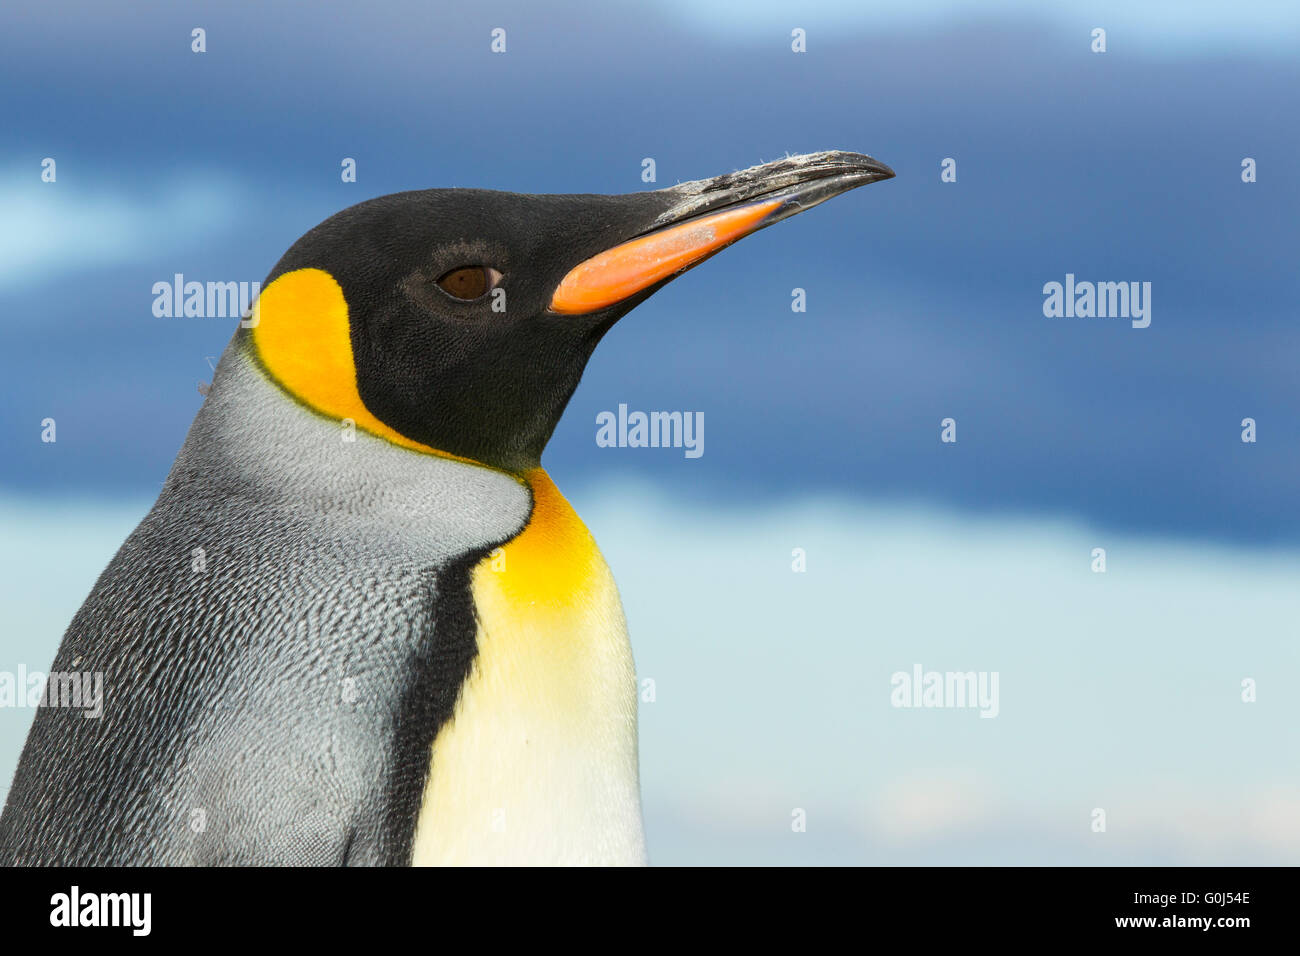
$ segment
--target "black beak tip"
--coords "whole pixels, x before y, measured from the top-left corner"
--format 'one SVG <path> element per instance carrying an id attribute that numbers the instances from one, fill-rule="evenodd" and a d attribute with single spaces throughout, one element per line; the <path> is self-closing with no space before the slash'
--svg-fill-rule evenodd
<path id="1" fill-rule="evenodd" d="M 897 175 L 892 168 L 868 155 L 843 150 L 831 150 L 812 153 L 788 155 L 784 158 L 709 179 L 682 183 L 663 190 L 671 205 L 650 225 L 654 229 L 722 208 L 763 200 L 780 201 L 781 207 L 764 221 L 771 224 L 857 187 L 893 178 Z"/>
<path id="2" fill-rule="evenodd" d="M 861 174 L 868 178 L 869 183 L 895 178 L 896 173 L 891 167 L 869 155 L 845 151 L 829 151 L 821 154 L 811 154 L 806 157 L 808 168 L 824 167 L 835 172 L 849 175 Z"/>
<path id="3" fill-rule="evenodd" d="M 873 161 L 874 165 L 873 171 L 876 176 L 876 181 L 881 181 L 895 178 L 896 172 L 890 167 L 883 163 Z"/>

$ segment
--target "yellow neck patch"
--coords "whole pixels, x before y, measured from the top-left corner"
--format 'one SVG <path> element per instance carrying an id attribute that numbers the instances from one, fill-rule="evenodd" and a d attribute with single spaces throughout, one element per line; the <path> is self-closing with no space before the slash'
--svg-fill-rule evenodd
<path id="1" fill-rule="evenodd" d="M 379 420 L 365 405 L 358 391 L 356 367 L 351 342 L 348 306 L 340 285 L 329 273 L 319 269 L 301 269 L 281 275 L 262 291 L 253 308 L 252 338 L 258 360 L 283 389 L 321 414 L 340 421 L 350 419 L 358 428 L 405 448 L 474 464 L 481 464 L 412 440 Z"/>
<path id="2" fill-rule="evenodd" d="M 549 609 L 559 611 L 585 599 L 596 568 L 604 564 L 597 545 L 583 522 L 544 470 L 538 467 L 526 473 L 525 480 L 532 492 L 533 507 L 526 525 L 518 535 L 477 565 L 474 572 L 475 587 L 489 590 L 509 605 L 535 613 Z"/>

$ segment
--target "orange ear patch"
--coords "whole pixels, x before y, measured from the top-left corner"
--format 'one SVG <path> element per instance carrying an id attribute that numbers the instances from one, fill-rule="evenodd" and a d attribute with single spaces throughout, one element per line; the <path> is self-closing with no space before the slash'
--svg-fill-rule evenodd
<path id="1" fill-rule="evenodd" d="M 324 416 L 341 421 L 350 418 L 358 428 L 403 447 L 422 452 L 454 457 L 404 436 L 375 417 L 364 404 L 359 393 L 351 341 L 348 306 L 340 285 L 329 273 L 319 269 L 301 269 L 281 275 L 262 291 L 253 308 L 252 338 L 257 356 L 268 373 L 290 394 Z"/>

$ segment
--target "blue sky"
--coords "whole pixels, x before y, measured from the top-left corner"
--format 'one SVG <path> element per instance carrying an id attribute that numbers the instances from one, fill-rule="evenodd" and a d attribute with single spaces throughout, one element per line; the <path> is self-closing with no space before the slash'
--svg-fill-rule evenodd
<path id="1" fill-rule="evenodd" d="M 546 460 L 562 483 L 613 472 L 646 473 L 687 493 L 773 499 L 814 489 L 877 496 L 913 496 L 975 510 L 1067 512 L 1117 527 L 1243 541 L 1297 541 L 1300 430 L 1290 392 L 1298 346 L 1294 228 L 1300 208 L 1289 165 L 1298 148 L 1299 67 L 1277 45 L 1295 34 L 1295 16 L 1268 5 L 1235 7 L 1230 29 L 1181 4 L 1177 45 L 1141 17 L 1128 31 L 1116 6 L 1060 5 L 1047 17 L 1004 3 L 1004 17 L 890 18 L 880 25 L 809 6 L 810 53 L 795 56 L 776 6 L 721 32 L 717 18 L 676 7 L 578 7 L 549 16 L 523 6 L 436 15 L 415 4 L 305 19 L 241 4 L 179 9 L 159 4 L 129 23 L 89 5 L 73 24 L 40 7 L 8 13 L 23 39 L 0 66 L 4 87 L 3 197 L 10 220 L 0 294 L 11 346 L 0 360 L 9 395 L 0 422 L 7 488 L 131 492 L 155 487 L 198 403 L 195 386 L 231 332 L 222 320 L 156 320 L 150 311 L 152 283 L 173 275 L 258 281 L 298 234 L 340 207 L 390 190 L 470 184 L 532 192 L 641 190 L 641 158 L 656 158 L 660 185 L 714 174 L 790 152 L 842 146 L 877 154 L 901 174 L 754 238 L 669 287 L 627 319 L 601 347 Z M 711 452 L 698 462 L 594 447 L 594 415 L 623 401 L 631 407 L 704 410 Z M 1041 286 L 1070 272 L 1082 279 L 1153 282 L 1153 326 L 1137 331 L 1111 320 L 1045 320 Z M 55 456 L 30 437 L 45 414 L 55 415 L 69 442 Z M 37 163 L 47 155 L 59 160 L 58 184 L 40 183 Z M 939 446 L 938 421 L 958 419 L 959 445 Z M 508 54 L 487 53 L 489 29 L 508 27 Z M 1091 54 L 1089 32 L 1104 19 L 1110 52 Z M 189 28 L 203 21 L 209 53 L 190 53 Z M 358 159 L 358 183 L 339 182 L 341 157 Z M 1257 419 L 1260 442 L 1242 446 L 1239 421 Z M 808 289 L 808 313 L 790 313 L 790 289 Z M 958 159 L 958 182 L 938 181 L 943 157 Z M 1242 157 L 1258 160 L 1259 182 L 1240 182 Z M 450 111 L 475 118 L 447 126 Z M 20 94 L 39 76 L 40 95 Z"/>
<path id="2" fill-rule="evenodd" d="M 630 315 L 603 341 L 543 461 L 600 539 L 623 588 L 639 662 L 684 689 L 642 709 L 651 846 L 667 859 L 966 861 L 1041 844 L 1053 860 L 1097 860 L 1061 821 L 1113 793 L 1151 825 L 1099 858 L 1177 862 L 1231 851 L 1195 837 L 1233 820 L 1263 820 L 1241 845 L 1296 859 L 1300 838 L 1269 840 L 1278 807 L 1292 808 L 1299 776 L 1274 760 L 1297 716 L 1278 702 L 1229 717 L 1210 706 L 1248 674 L 1293 682 L 1300 473 L 1295 156 L 1300 153 L 1300 14 L 1293 3 L 1124 3 L 856 4 L 492 4 L 444 11 L 416 2 L 305 7 L 249 2 L 133 5 L 132 16 L 94 4 L 9 3 L 0 14 L 0 317 L 8 347 L 0 352 L 0 503 L 13 582 L 0 597 L 18 658 L 40 668 L 95 575 L 161 484 L 232 327 L 225 319 L 156 319 L 150 289 L 160 279 L 260 281 L 296 236 L 341 207 L 399 189 L 466 185 L 534 192 L 637 192 L 643 157 L 655 158 L 660 187 L 792 153 L 838 147 L 874 154 L 900 174 L 753 237 L 670 285 Z M 889 710 L 877 688 L 881 672 L 932 664 L 1001 670 L 1033 707 L 960 728 Z M 595 416 L 618 408 L 703 411 L 707 452 L 597 448 Z M 1152 283 L 1152 322 L 1044 318 L 1042 286 L 1065 278 Z M 804 781 L 841 838 L 792 845 L 735 815 L 749 803 L 768 821 Z M 1178 737 L 1174 766 L 1149 766 L 1137 744 L 1191 699 L 1215 759 Z M 753 686 L 789 679 L 792 652 L 816 677 L 790 689 L 785 723 L 776 724 Z M 790 593 L 789 550 L 804 540 L 833 542 L 834 563 L 811 561 L 808 594 Z M 1120 551 L 1105 581 L 1124 596 L 1094 606 L 1087 553 L 1099 544 Z M 1116 761 L 1069 762 L 1091 736 L 1125 744 Z M 1048 788 L 1025 779 L 1023 767 L 1062 747 Z M 695 785 L 716 751 L 742 737 L 735 764 Z M 820 667 L 835 661 L 862 680 L 828 695 Z M 731 626 L 700 581 L 717 583 L 743 612 Z M 908 830 L 888 808 L 916 805 L 935 818 Z M 6 712 L 1 739 L 15 754 L 25 716 Z M 949 803 L 933 796 L 935 774 L 964 788 Z M 972 767 L 969 734 L 997 729 Z M 753 560 L 782 573 L 755 592 Z M 703 721 L 733 732 L 702 741 L 688 731 Z M 927 618 L 917 610 L 954 587 L 959 594 Z M 489 30 L 507 29 L 507 54 L 489 53 Z M 939 443 L 939 422 L 957 419 L 958 443 Z M 206 28 L 208 53 L 189 52 L 192 27 Z M 44 417 L 58 420 L 57 445 L 39 442 Z M 790 52 L 791 28 L 807 29 L 808 53 Z M 764 760 L 756 741 L 780 741 L 782 761 Z M 1160 830 L 1170 818 L 1202 821 L 1194 832 Z M 340 182 L 341 158 L 357 159 L 358 182 Z M 1090 52 L 1092 28 L 1106 28 L 1108 53 Z M 41 183 L 40 161 L 57 159 L 58 183 Z M 790 312 L 792 288 L 807 289 L 808 312 Z M 1242 418 L 1258 421 L 1258 442 L 1240 442 Z M 957 182 L 939 181 L 944 157 L 957 159 Z M 1241 182 L 1242 158 L 1257 160 L 1258 182 Z M 929 825 L 964 820 L 960 841 Z M 1050 709 L 1078 679 L 1080 699 Z"/>

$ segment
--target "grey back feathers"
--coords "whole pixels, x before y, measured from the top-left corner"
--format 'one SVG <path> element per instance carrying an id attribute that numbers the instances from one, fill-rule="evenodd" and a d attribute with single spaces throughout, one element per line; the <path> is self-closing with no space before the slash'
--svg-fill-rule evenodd
<path id="1" fill-rule="evenodd" d="M 86 720 L 78 709 L 40 708 L 0 823 L 0 864 L 406 864 L 434 734 L 449 715 L 474 655 L 474 622 L 467 575 L 475 562 L 522 530 L 531 508 L 529 490 L 504 473 L 406 450 L 359 431 L 349 443 L 341 427 L 298 405 L 258 370 L 241 331 L 221 359 L 212 387 L 155 505 L 104 571 L 64 637 L 52 670 L 103 673 L 103 717 Z"/>

